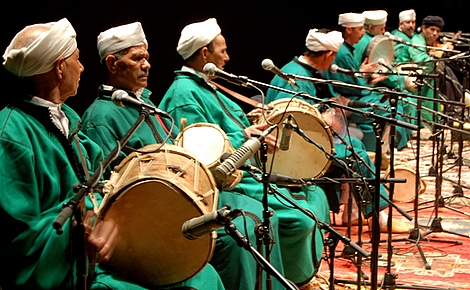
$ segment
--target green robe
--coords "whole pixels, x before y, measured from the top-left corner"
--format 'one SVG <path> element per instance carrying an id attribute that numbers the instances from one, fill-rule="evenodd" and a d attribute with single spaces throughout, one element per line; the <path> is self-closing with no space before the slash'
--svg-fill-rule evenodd
<path id="1" fill-rule="evenodd" d="M 345 137 L 346 145 L 342 141 L 335 137 L 334 144 L 336 155 L 335 157 L 346 163 L 348 157 L 354 157 L 353 151 L 365 162 L 355 162 L 352 169 L 361 175 L 367 178 L 374 178 L 375 174 L 376 168 L 369 156 L 362 141 L 353 137 Z M 298 89 L 292 89 L 289 84 L 278 76 L 275 76 L 270 83 L 274 87 L 282 88 L 296 92 L 304 92 L 316 98 L 325 100 L 333 97 L 335 93 L 330 85 L 318 84 L 308 81 L 297 81 Z M 282 71 L 288 74 L 292 74 L 319 79 L 324 79 L 323 74 L 325 73 L 301 62 L 296 58 L 280 68 Z M 292 95 L 275 89 L 269 88 L 266 94 L 266 102 L 269 103 L 282 98 L 291 98 Z M 369 205 L 362 210 L 367 218 L 370 216 L 373 208 Z M 380 199 L 380 210 L 387 206 L 386 200 Z M 314 99 L 304 98 L 297 96 L 299 98 L 304 100 L 309 103 L 314 104 L 316 103 Z M 381 184 L 380 192 L 382 195 L 387 196 L 385 189 Z M 332 196 L 329 194 L 330 204 L 330 208 L 336 202 L 331 200 Z M 372 196 L 363 196 L 364 199 L 370 201 Z M 338 168 L 342 174 L 346 170 Z M 358 195 L 355 200 L 360 200 Z M 337 188 L 338 197 L 339 199 L 339 192 Z M 351 144 L 353 148 L 348 148 Z M 325 190 L 330 189 L 326 186 Z M 341 177 L 339 176 L 330 176 L 333 177 Z M 334 173 L 338 172 L 335 169 Z"/>
<path id="2" fill-rule="evenodd" d="M 194 277 L 179 285 L 199 289 L 224 289 L 223 283 L 228 285 L 227 289 L 239 289 L 253 287 L 252 283 L 255 278 L 255 267 L 252 262 L 252 258 L 250 254 L 237 246 L 234 240 L 226 234 L 222 227 L 217 233 L 216 247 L 211 261 L 203 270 Z M 117 140 L 122 138 L 139 117 L 139 111 L 133 108 L 116 106 L 111 99 L 111 91 L 103 91 L 101 86 L 98 97 L 86 111 L 83 116 L 83 132 L 103 148 L 103 152 L 107 155 L 113 150 Z M 156 140 L 167 140 L 167 144 L 173 144 L 173 138 L 165 139 L 169 135 L 162 125 L 161 119 L 150 116 L 152 127 L 146 122 L 142 123 L 126 144 L 133 148 L 138 149 L 147 145 L 160 143 Z M 251 205 L 252 199 L 233 192 L 219 192 L 218 209 L 228 203 L 234 208 L 244 208 L 248 211 L 263 210 L 260 204 Z M 252 219 L 247 219 L 247 226 L 251 239 L 255 239 L 254 231 L 255 223 Z M 148 89 L 144 89 L 140 98 L 145 102 L 153 105 L 150 99 L 151 93 Z M 120 153 L 120 157 L 112 164 L 117 165 L 129 154 L 129 150 L 124 149 Z M 243 218 L 237 218 L 232 222 L 240 229 L 244 229 Z M 272 260 L 276 260 L 276 252 L 274 251 Z M 214 267 L 219 274 L 220 278 L 214 273 Z M 276 224 L 278 220 L 274 218 L 272 222 Z M 108 177 L 110 172 L 108 168 Z"/>
<path id="3" fill-rule="evenodd" d="M 380 105 L 385 109 L 388 107 L 388 102 L 381 103 L 382 95 L 378 92 L 362 89 L 340 86 L 335 86 L 334 90 L 338 93 L 352 100 L 358 100 L 375 104 Z M 366 118 L 361 114 L 357 113 L 353 113 L 347 118 L 352 122 L 357 124 L 360 129 L 364 132 L 364 137 L 362 141 L 366 147 L 367 151 L 376 151 L 376 135 L 371 124 L 375 121 L 372 119 Z M 341 46 L 337 54 L 333 63 L 339 67 L 355 71 L 360 71 L 354 59 L 354 52 L 355 48 L 345 42 Z M 365 78 L 360 78 L 338 73 L 332 73 L 329 71 L 325 71 L 325 78 L 331 80 L 335 80 L 354 85 L 365 87 L 370 87 Z M 408 130 L 400 126 L 396 126 L 396 135 L 395 144 L 399 150 L 405 148 L 408 140 Z M 360 110 L 364 112 L 373 112 L 378 115 L 386 117 L 391 117 L 391 113 L 371 108 L 361 108 Z M 402 106 L 397 106 L 397 113 L 403 113 Z M 399 120 L 403 120 L 402 116 L 398 115 L 395 117 Z"/>
<path id="4" fill-rule="evenodd" d="M 202 77 L 190 72 L 177 71 L 174 81 L 162 99 L 159 108 L 168 112 L 177 120 L 181 118 L 186 118 L 188 124 L 199 123 L 207 123 L 218 124 L 226 134 L 235 149 L 240 147 L 247 139 L 242 130 L 250 125 L 245 114 L 239 106 L 221 93 L 210 86 Z M 279 235 L 275 244 L 280 246 L 285 277 L 298 284 L 308 282 L 318 269 L 317 264 L 320 260 L 323 248 L 323 232 L 318 229 L 314 221 L 298 210 L 286 205 L 285 201 L 270 195 L 268 199 L 269 206 L 273 209 L 279 220 Z M 329 221 L 329 209 L 325 194 L 320 188 L 313 188 L 294 193 L 290 193 L 287 189 L 276 187 L 285 195 L 294 199 L 299 206 L 310 210 L 316 215 L 318 219 L 327 222 Z M 257 200 L 262 201 L 264 194 L 263 185 L 246 173 L 234 191 L 250 196 Z"/>
<path id="5" fill-rule="evenodd" d="M 75 258 L 71 258 L 70 237 L 70 219 L 65 222 L 62 235 L 57 234 L 52 225 L 61 212 L 63 204 L 75 196 L 74 186 L 86 181 L 85 174 L 79 160 L 80 152 L 83 154 L 89 173 L 93 174 L 103 157 L 100 148 L 79 130 L 80 118 L 71 108 L 63 103 L 62 108 L 70 123 L 70 132 L 68 137 L 64 136 L 52 121 L 51 113 L 48 108 L 25 101 L 19 101 L 9 105 L 0 112 L 0 161 L 3 165 L 0 170 L 0 182 L 2 189 L 0 196 L 0 224 L 3 230 L 0 246 L 0 259 L 5 266 L 0 273 L 1 286 L 5 289 L 72 289 L 72 278 L 76 281 L 74 265 Z M 143 289 L 114 274 L 100 270 L 97 265 L 96 281 L 90 289 L 101 289 L 104 280 L 108 286 L 104 289 Z M 85 199 L 87 208 L 92 208 L 87 195 Z M 78 149 L 75 137 L 79 139 L 80 151 Z M 98 204 L 102 199 L 97 194 Z"/>

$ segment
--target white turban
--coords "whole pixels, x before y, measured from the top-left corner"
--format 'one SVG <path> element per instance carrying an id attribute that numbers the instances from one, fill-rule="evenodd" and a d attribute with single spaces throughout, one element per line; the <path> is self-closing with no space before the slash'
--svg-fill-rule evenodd
<path id="1" fill-rule="evenodd" d="M 363 26 L 365 21 L 365 17 L 361 14 L 357 13 L 345 13 L 339 15 L 338 24 L 344 27 L 353 27 L 351 28 L 357 27 L 361 27 Z"/>
<path id="2" fill-rule="evenodd" d="M 308 34 L 306 38 L 306 46 L 309 50 L 317 52 L 318 51 L 335 51 L 337 52 L 344 41 L 343 37 L 341 32 L 337 31 L 333 31 L 326 33 L 318 32 L 318 29 L 311 29 Z"/>
<path id="3" fill-rule="evenodd" d="M 412 9 L 408 10 L 406 10 L 399 13 L 399 22 L 409 21 L 412 20 L 416 20 L 416 14 L 414 10 Z"/>
<path id="4" fill-rule="evenodd" d="M 17 34 L 13 39 L 3 55 L 5 68 L 12 73 L 20 77 L 27 77 L 48 72 L 53 69 L 55 63 L 61 57 L 67 58 L 74 53 L 77 48 L 76 35 L 75 30 L 67 19 L 63 18 L 57 22 L 53 22 L 42 24 L 36 24 L 27 26 Z M 18 37 L 23 37 L 22 32 L 33 27 L 49 26 L 48 25 L 52 26 L 49 30 L 41 32 L 37 38 L 30 44 L 26 47 L 18 48 L 20 49 L 13 48 L 16 44 Z"/>
<path id="5" fill-rule="evenodd" d="M 365 11 L 362 13 L 365 18 L 365 24 L 368 25 L 380 25 L 386 23 L 388 14 L 385 10 L 372 10 L 368 11 Z"/>
<path id="6" fill-rule="evenodd" d="M 105 31 L 100 33 L 97 39 L 97 46 L 100 58 L 100 62 L 104 59 L 109 55 L 130 47 L 144 45 L 148 48 L 148 43 L 140 22 L 136 22 L 128 24 L 119 26 L 111 28 Z"/>
<path id="7" fill-rule="evenodd" d="M 221 33 L 221 30 L 215 18 L 210 18 L 202 22 L 199 22 L 190 24 L 183 28 L 178 44 L 177 48 L 177 52 L 185 59 L 189 58 L 192 55 L 199 49 L 209 44 L 215 37 Z"/>

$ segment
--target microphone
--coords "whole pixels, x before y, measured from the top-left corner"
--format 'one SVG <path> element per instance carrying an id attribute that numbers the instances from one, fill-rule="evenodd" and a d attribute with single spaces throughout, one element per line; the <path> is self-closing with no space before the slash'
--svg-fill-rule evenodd
<path id="1" fill-rule="evenodd" d="M 262 62 L 262 65 L 263 69 L 270 71 L 278 76 L 288 83 L 293 87 L 299 88 L 300 87 L 296 84 L 295 79 L 289 76 L 280 70 L 279 68 L 275 66 L 272 60 L 268 59 L 264 59 Z"/>
<path id="2" fill-rule="evenodd" d="M 246 162 L 261 146 L 262 142 L 268 134 L 269 134 L 278 126 L 275 124 L 270 127 L 261 133 L 259 137 L 256 138 L 254 137 L 248 140 L 242 145 L 229 157 L 214 169 L 214 173 L 215 177 L 221 180 L 226 180 L 232 173 Z"/>
<path id="3" fill-rule="evenodd" d="M 112 94 L 111 98 L 115 105 L 119 106 L 120 107 L 124 107 L 128 106 L 133 107 L 137 109 L 141 109 L 145 108 L 149 109 L 154 113 L 167 118 L 172 118 L 168 113 L 161 110 L 154 106 L 136 98 L 129 96 L 129 95 L 126 91 L 122 90 L 115 90 Z"/>
<path id="4" fill-rule="evenodd" d="M 283 126 L 281 134 L 280 149 L 284 151 L 289 149 L 291 145 L 292 135 L 292 114 L 289 114 L 288 116 L 283 123 Z"/>
<path id="5" fill-rule="evenodd" d="M 242 86 L 247 86 L 247 78 L 234 75 L 235 74 L 228 73 L 222 70 L 217 68 L 215 64 L 211 63 L 207 63 L 203 68 L 203 72 L 210 77 L 214 76 L 220 78 L 237 85 Z"/>
<path id="6" fill-rule="evenodd" d="M 182 226 L 182 232 L 185 238 L 190 240 L 194 240 L 200 238 L 209 233 L 217 230 L 222 227 L 227 223 L 242 214 L 241 210 L 236 210 L 230 211 L 230 205 L 226 205 L 219 210 L 209 213 L 205 214 L 199 217 L 193 218 L 184 222 Z"/>
<path id="7" fill-rule="evenodd" d="M 255 166 L 247 162 L 243 163 L 238 169 L 247 171 L 251 171 L 257 173 L 263 173 L 262 170 Z M 220 159 L 221 162 L 223 162 L 228 158 L 232 155 L 231 154 L 226 152 L 224 153 L 223 153 Z"/>
<path id="8" fill-rule="evenodd" d="M 393 72 L 394 70 L 394 69 L 391 65 L 387 64 L 384 58 L 379 58 L 377 61 L 379 65 L 383 66 L 384 67 Z"/>
<path id="9" fill-rule="evenodd" d="M 368 107 L 375 108 L 379 108 L 380 106 L 373 103 L 366 102 L 355 100 L 350 100 L 347 106 L 353 108 L 370 108 Z"/>
<path id="10" fill-rule="evenodd" d="M 306 184 L 307 183 L 301 180 L 303 179 L 296 178 L 289 176 L 281 174 L 275 173 L 271 173 L 269 177 L 269 182 L 277 185 L 294 186 L 302 186 Z"/>
<path id="11" fill-rule="evenodd" d="M 358 78 L 360 77 L 364 77 L 361 73 L 347 69 L 342 68 L 335 64 L 332 64 L 330 67 L 330 72 L 335 73 L 340 73 L 354 77 Z"/>
<path id="12" fill-rule="evenodd" d="M 447 37 L 443 37 L 442 40 L 444 42 L 450 42 L 454 44 L 462 44 L 462 41 L 452 39 Z"/>

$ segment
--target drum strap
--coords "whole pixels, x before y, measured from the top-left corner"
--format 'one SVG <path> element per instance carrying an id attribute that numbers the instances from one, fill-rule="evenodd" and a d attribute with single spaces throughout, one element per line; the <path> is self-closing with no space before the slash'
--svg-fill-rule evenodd
<path id="1" fill-rule="evenodd" d="M 262 104 L 254 100 L 235 92 L 215 82 L 211 80 L 209 82 L 214 85 L 221 90 L 222 90 L 239 100 L 251 105 L 256 108 L 261 108 L 262 106 Z"/>

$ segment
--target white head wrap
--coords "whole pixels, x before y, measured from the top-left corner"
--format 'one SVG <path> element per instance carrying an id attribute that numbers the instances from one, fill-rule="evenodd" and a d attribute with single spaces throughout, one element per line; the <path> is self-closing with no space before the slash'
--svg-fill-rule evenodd
<path id="1" fill-rule="evenodd" d="M 365 11 L 362 13 L 365 18 L 365 24 L 368 25 L 380 25 L 386 23 L 388 14 L 385 10 L 372 10 L 368 11 Z"/>
<path id="2" fill-rule="evenodd" d="M 53 69 L 55 63 L 61 57 L 67 58 L 74 53 L 77 48 L 76 35 L 75 30 L 67 19 L 63 18 L 57 22 L 53 22 L 42 24 L 36 24 L 27 26 L 15 36 L 6 50 L 3 56 L 4 61 L 3 64 L 7 70 L 16 75 L 22 77 L 26 77 L 40 74 L 48 72 Z M 23 37 L 22 32 L 33 27 L 38 27 L 50 24 L 51 28 L 49 30 L 41 32 L 37 38 L 32 43 L 26 47 L 15 49 L 14 47 L 18 37 Z"/>
<path id="3" fill-rule="evenodd" d="M 100 62 L 109 55 L 130 47 L 144 45 L 148 48 L 148 43 L 140 22 L 135 22 L 128 24 L 119 26 L 111 28 L 105 31 L 100 33 L 97 39 L 97 46 L 100 58 Z"/>
<path id="4" fill-rule="evenodd" d="M 177 52 L 185 59 L 189 58 L 194 52 L 210 43 L 215 37 L 221 33 L 221 30 L 215 18 L 210 18 L 202 22 L 199 22 L 190 24 L 183 28 L 178 44 L 177 48 Z"/>
<path id="5" fill-rule="evenodd" d="M 408 10 L 406 10 L 399 13 L 399 21 L 400 23 L 406 21 L 412 20 L 416 20 L 416 14 L 414 10 L 412 9 Z"/>
<path id="6" fill-rule="evenodd" d="M 345 13 L 339 15 L 338 24 L 344 27 L 352 27 L 352 28 L 356 27 L 360 27 L 364 26 L 365 18 L 362 14 L 358 13 Z"/>
<path id="7" fill-rule="evenodd" d="M 306 46 L 309 50 L 314 51 L 335 51 L 337 52 L 344 41 L 343 37 L 341 32 L 337 31 L 333 31 L 326 33 L 318 32 L 318 29 L 310 29 L 308 34 L 306 38 Z"/>

